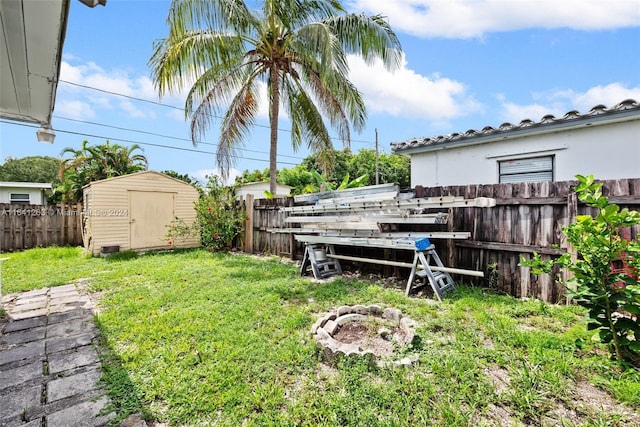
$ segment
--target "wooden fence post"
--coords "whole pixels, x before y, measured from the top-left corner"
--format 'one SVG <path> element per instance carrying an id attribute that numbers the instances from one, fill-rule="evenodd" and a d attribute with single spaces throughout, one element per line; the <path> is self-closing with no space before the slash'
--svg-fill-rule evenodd
<path id="1" fill-rule="evenodd" d="M 254 200 L 253 195 L 247 194 L 245 199 L 245 203 L 246 211 L 247 218 L 245 222 L 245 231 L 244 250 L 246 253 L 253 254 L 253 236 L 254 214 Z"/>
<path id="2" fill-rule="evenodd" d="M 289 233 L 288 236 L 290 258 L 292 261 L 296 259 L 295 248 L 296 250 L 294 235 L 294 233 Z M 289 197 L 288 199 L 287 197 L 287 206 L 289 207 L 293 207 L 294 205 L 294 199 L 293 197 Z M 287 216 L 285 213 L 285 217 Z"/>
<path id="3" fill-rule="evenodd" d="M 567 225 L 574 223 L 576 219 L 578 206 L 577 195 L 574 191 L 570 191 L 567 197 Z M 572 264 L 576 262 L 578 257 L 577 252 L 567 240 L 566 247 L 566 251 L 571 254 Z M 565 284 L 573 277 L 573 273 L 565 267 L 564 270 L 564 278 Z M 567 296 L 566 301 L 567 304 L 572 304 L 572 299 Z M 574 285 L 571 290 L 576 290 Z"/>

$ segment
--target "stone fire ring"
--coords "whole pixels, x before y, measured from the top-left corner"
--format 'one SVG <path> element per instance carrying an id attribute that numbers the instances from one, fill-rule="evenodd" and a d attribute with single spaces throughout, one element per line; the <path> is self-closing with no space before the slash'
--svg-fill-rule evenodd
<path id="1" fill-rule="evenodd" d="M 311 330 L 318 345 L 322 351 L 323 360 L 328 363 L 333 364 L 342 357 L 361 357 L 369 360 L 369 364 L 374 364 L 380 367 L 391 366 L 410 366 L 416 364 L 418 360 L 418 354 L 411 357 L 404 357 L 397 360 L 381 360 L 380 356 L 373 349 L 361 347 L 357 345 L 341 342 L 335 339 L 334 335 L 338 332 L 341 326 L 351 322 L 366 322 L 371 316 L 384 319 L 391 325 L 400 328 L 405 336 L 405 344 L 410 343 L 415 335 L 416 322 L 408 317 L 403 317 L 401 310 L 394 308 L 383 309 L 377 305 L 340 306 L 336 311 L 330 312 L 317 320 Z"/>

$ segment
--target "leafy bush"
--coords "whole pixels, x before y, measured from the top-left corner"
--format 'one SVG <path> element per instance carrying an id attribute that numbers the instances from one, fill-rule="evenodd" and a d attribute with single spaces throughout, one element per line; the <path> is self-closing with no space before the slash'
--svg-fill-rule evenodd
<path id="1" fill-rule="evenodd" d="M 231 248 L 234 238 L 239 234 L 246 216 L 237 204 L 235 198 L 235 188 L 223 186 L 217 176 L 208 176 L 208 180 L 203 194 L 195 204 L 196 214 L 196 221 L 191 225 L 187 225 L 180 218 L 176 218 L 170 227 L 167 236 L 168 244 L 172 245 L 178 240 L 193 236 L 198 236 L 202 245 L 212 251 L 224 251 Z"/>
<path id="2" fill-rule="evenodd" d="M 579 199 L 588 205 L 599 210 L 597 216 L 581 215 L 576 217 L 576 222 L 563 228 L 563 232 L 579 256 L 574 260 L 569 252 L 564 254 L 554 262 L 566 267 L 574 274 L 570 282 L 575 285 L 574 289 L 568 288 L 567 295 L 574 299 L 578 304 L 588 309 L 587 329 L 598 330 L 599 338 L 602 343 L 607 344 L 612 355 L 622 365 L 630 364 L 640 368 L 640 283 L 637 276 L 640 271 L 640 242 L 624 238 L 624 230 L 640 223 L 640 212 L 622 209 L 618 205 L 610 203 L 607 197 L 602 195 L 602 183 L 596 183 L 592 175 L 585 177 L 578 175 L 579 184 L 575 189 Z M 532 260 L 521 260 L 521 265 L 533 267 L 534 274 L 549 273 L 552 269 L 554 260 L 543 261 L 537 253 Z"/>

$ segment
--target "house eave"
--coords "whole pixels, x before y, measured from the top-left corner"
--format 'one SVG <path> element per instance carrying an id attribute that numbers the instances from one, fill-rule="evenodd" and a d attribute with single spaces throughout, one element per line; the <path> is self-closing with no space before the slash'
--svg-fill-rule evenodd
<path id="1" fill-rule="evenodd" d="M 53 188 L 51 183 L 42 183 L 24 182 L 20 182 L 2 181 L 0 184 L 0 188 L 25 188 L 49 190 Z"/>
<path id="2" fill-rule="evenodd" d="M 392 144 L 392 151 L 397 154 L 407 155 L 444 150 L 508 140 L 568 131 L 617 123 L 640 120 L 640 107 L 633 101 L 637 107 L 612 111 L 604 113 L 585 115 L 566 120 L 560 119 L 550 123 L 542 122 L 526 124 L 504 130 L 497 128 L 484 133 L 477 132 L 473 135 L 467 136 L 457 134 L 446 137 L 435 138 L 444 140 L 427 143 L 421 142 L 417 139 Z M 414 147 L 401 147 L 408 144 L 414 144 Z"/>

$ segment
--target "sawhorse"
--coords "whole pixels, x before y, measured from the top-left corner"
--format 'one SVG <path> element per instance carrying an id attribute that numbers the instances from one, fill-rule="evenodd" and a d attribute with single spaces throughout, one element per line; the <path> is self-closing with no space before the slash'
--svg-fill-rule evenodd
<path id="1" fill-rule="evenodd" d="M 315 244 L 306 244 L 300 274 L 305 275 L 309 267 L 311 267 L 313 274 L 316 279 L 322 279 L 336 275 L 342 274 L 342 270 L 338 259 L 329 257 L 331 255 L 335 255 L 335 251 L 333 245 Z"/>
<path id="2" fill-rule="evenodd" d="M 417 288 L 429 284 L 440 301 L 446 291 L 455 289 L 455 283 L 444 266 L 433 245 L 429 245 L 426 249 L 415 250 L 412 264 L 395 261 L 337 255 L 333 244 L 306 243 L 300 274 L 305 275 L 310 267 L 316 279 L 322 279 L 343 273 L 339 261 L 341 259 L 358 262 L 363 262 L 411 268 L 411 272 L 406 287 L 406 295 Z M 424 280 L 421 285 L 413 285 L 416 276 Z M 398 249 L 406 249 L 399 246 Z"/>
<path id="3" fill-rule="evenodd" d="M 427 250 L 415 250 L 411 272 L 408 280 L 405 295 L 409 295 L 411 291 L 418 287 L 426 285 L 428 281 L 439 301 L 447 290 L 455 290 L 455 283 L 447 271 L 438 271 L 445 267 L 437 254 L 432 244 Z M 413 281 L 416 276 L 423 279 L 423 284 L 418 286 L 413 285 Z M 435 265 L 430 264 L 432 259 Z"/>

